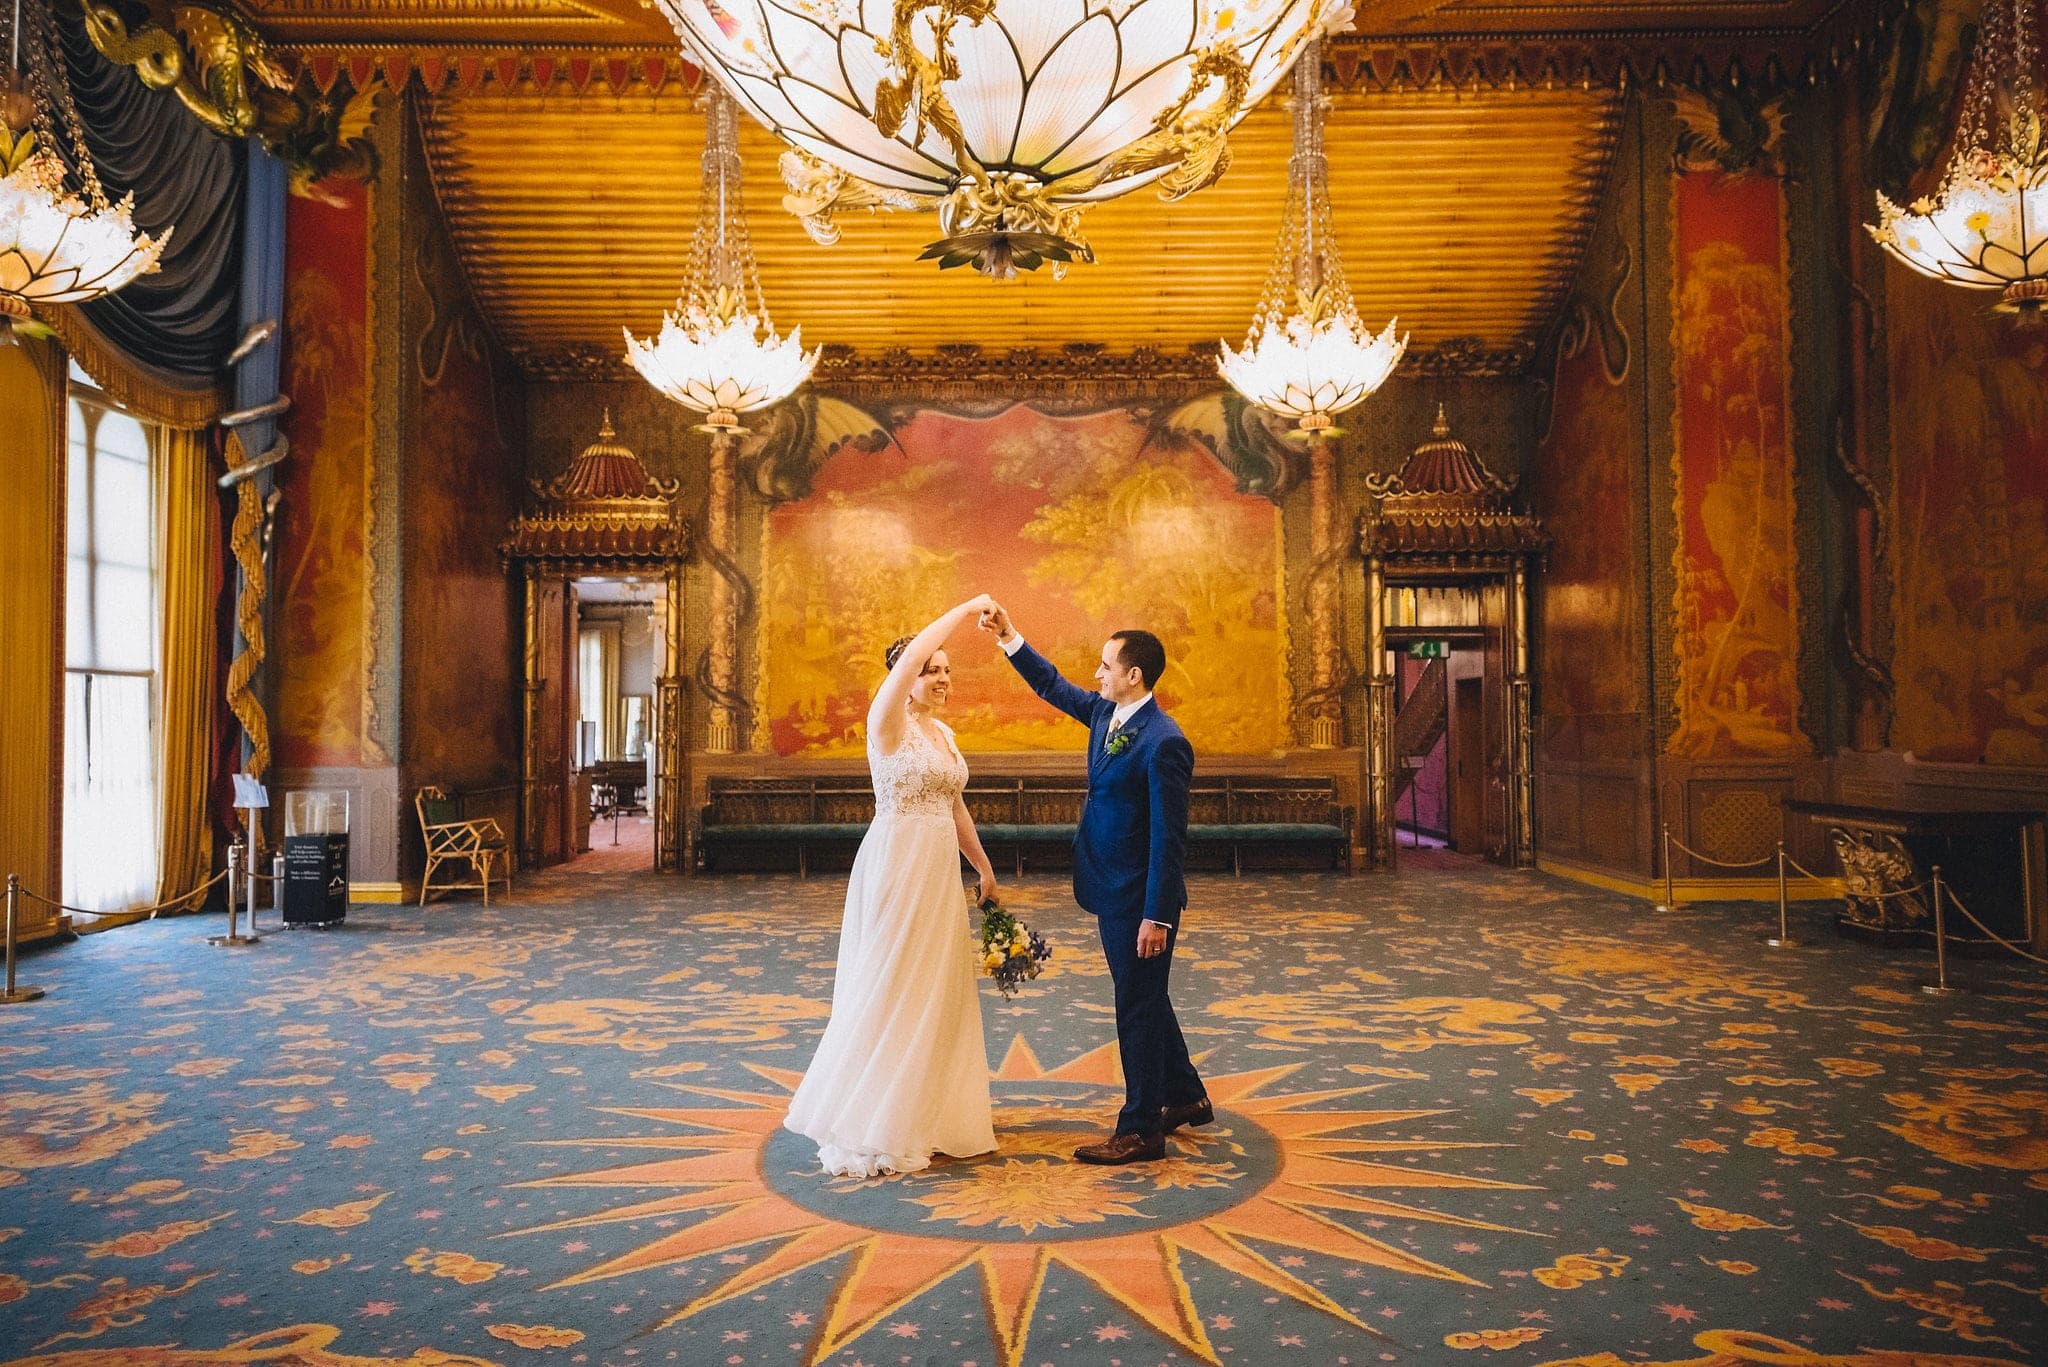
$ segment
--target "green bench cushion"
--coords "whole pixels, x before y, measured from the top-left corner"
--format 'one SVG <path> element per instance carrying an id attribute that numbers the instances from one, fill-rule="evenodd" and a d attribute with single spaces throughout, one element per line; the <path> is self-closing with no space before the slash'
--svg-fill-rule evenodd
<path id="1" fill-rule="evenodd" d="M 786 823 L 782 824 L 708 824 L 701 829 L 701 838 L 708 842 L 756 843 L 778 841 L 839 839 L 856 841 L 864 836 L 868 828 L 865 823 Z"/>
<path id="2" fill-rule="evenodd" d="M 1188 841 L 1273 841 L 1300 843 L 1348 840 L 1348 834 L 1342 827 L 1325 824 L 1293 823 L 1192 824 L 1188 829 Z"/>
<path id="3" fill-rule="evenodd" d="M 859 840 L 868 829 L 865 823 L 789 823 L 781 824 L 713 824 L 702 827 L 702 839 L 715 842 L 753 843 L 783 840 Z M 1240 841 L 1275 841 L 1293 843 L 1344 841 L 1349 835 L 1342 827 L 1325 824 L 1297 823 L 1192 824 L 1187 831 L 1189 841 L 1221 842 Z M 1077 828 L 1070 824 L 984 823 L 977 828 L 984 840 L 1017 842 L 1071 840 Z"/>
<path id="4" fill-rule="evenodd" d="M 1077 829 L 1074 824 L 1054 823 L 978 823 L 977 831 L 984 840 L 1017 842 L 1034 841 L 1072 841 Z"/>

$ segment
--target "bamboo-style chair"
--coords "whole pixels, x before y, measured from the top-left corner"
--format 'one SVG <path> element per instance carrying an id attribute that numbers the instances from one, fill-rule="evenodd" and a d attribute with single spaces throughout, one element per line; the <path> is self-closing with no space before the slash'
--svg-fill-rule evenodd
<path id="1" fill-rule="evenodd" d="M 414 800 L 428 857 L 422 879 L 420 905 L 425 906 L 432 892 L 481 888 L 484 905 L 488 906 L 491 880 L 495 873 L 508 893 L 511 887 L 511 845 L 493 818 L 466 819 L 460 796 L 452 796 L 439 786 L 429 785 L 419 789 Z M 434 883 L 435 869 L 448 862 L 467 866 L 477 881 Z"/>

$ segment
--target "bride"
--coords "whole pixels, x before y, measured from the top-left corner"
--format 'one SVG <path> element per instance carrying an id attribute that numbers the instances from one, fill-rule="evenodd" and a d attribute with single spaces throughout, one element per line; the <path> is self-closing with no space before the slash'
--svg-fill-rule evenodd
<path id="1" fill-rule="evenodd" d="M 952 609 L 911 638 L 895 643 L 884 658 L 888 671 L 867 717 L 867 747 L 877 812 L 855 858 L 846 898 L 830 1017 L 813 1060 L 791 1101 L 785 1125 L 817 1142 L 822 1168 L 833 1175 L 861 1177 L 923 1170 L 934 1152 L 965 1158 L 996 1148 L 975 966 L 957 862 L 963 853 L 978 875 L 983 898 L 994 893 L 995 878 L 962 796 L 969 772 L 948 727 L 937 718 L 950 690 L 950 663 L 940 647 L 960 625 L 992 605 L 985 594 Z"/>

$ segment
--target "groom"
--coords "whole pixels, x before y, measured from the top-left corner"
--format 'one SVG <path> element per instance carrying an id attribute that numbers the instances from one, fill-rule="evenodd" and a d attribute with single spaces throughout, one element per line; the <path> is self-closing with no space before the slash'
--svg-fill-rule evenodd
<path id="1" fill-rule="evenodd" d="M 1014 668 L 1042 699 L 1089 727 L 1088 784 L 1075 845 L 1073 884 L 1076 901 L 1095 916 L 1114 986 L 1118 1042 L 1127 1091 L 1112 1138 L 1074 1151 L 1083 1163 L 1118 1164 L 1163 1159 L 1165 1134 L 1184 1125 L 1199 1126 L 1213 1121 L 1213 1112 L 1167 996 L 1173 946 L 1186 897 L 1182 866 L 1194 752 L 1177 724 L 1160 709 L 1151 692 L 1166 666 L 1165 648 L 1150 631 L 1119 630 L 1104 645 L 1093 695 L 1064 678 L 1050 662 L 1024 642 L 1000 604 L 983 613 L 981 627 L 994 632 Z"/>

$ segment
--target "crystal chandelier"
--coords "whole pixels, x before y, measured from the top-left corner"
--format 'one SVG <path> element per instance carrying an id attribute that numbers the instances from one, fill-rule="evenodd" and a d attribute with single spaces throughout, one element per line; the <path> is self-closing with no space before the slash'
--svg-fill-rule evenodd
<path id="1" fill-rule="evenodd" d="M 2044 147 L 2034 72 L 2035 54 L 2028 13 L 2033 0 L 1992 0 L 1986 8 L 1963 99 L 1957 151 L 1935 196 L 1917 200 L 1905 209 L 1878 192 L 1879 223 L 1867 230 L 1893 256 L 1925 276 L 1970 288 L 2003 290 L 1997 310 L 2036 320 L 2048 296 L 2048 147 Z M 2001 96 L 2009 103 L 2009 112 L 2000 120 Z"/>
<path id="2" fill-rule="evenodd" d="M 1219 370 L 1230 385 L 1252 403 L 1298 423 L 1290 436 L 1302 439 L 1339 435 L 1332 416 L 1356 405 L 1382 386 L 1406 350 L 1407 336 L 1395 337 L 1396 319 L 1375 336 L 1360 319 L 1346 281 L 1333 232 L 1323 140 L 1319 39 L 1308 43 L 1295 67 L 1292 99 L 1294 142 L 1289 164 L 1289 197 L 1276 250 L 1257 311 L 1240 351 L 1220 343 Z"/>
<path id="3" fill-rule="evenodd" d="M 664 315 L 659 336 L 644 343 L 624 328 L 628 359 L 647 381 L 671 399 L 706 416 L 697 430 L 730 433 L 741 431 L 738 415 L 768 406 L 788 396 L 810 376 L 819 353 L 802 351 L 799 327 L 783 338 L 774 332 L 762 294 L 742 201 L 736 105 L 715 85 L 707 101 L 702 197 L 685 277 L 675 308 Z"/>
<path id="4" fill-rule="evenodd" d="M 9 31 L 13 70 L 0 79 L 0 345 L 11 340 L 14 325 L 32 318 L 32 306 L 84 302 L 113 292 L 153 269 L 172 232 L 168 227 L 154 236 L 136 233 L 131 217 L 132 195 L 110 204 L 101 185 L 70 90 L 55 13 L 46 0 L 30 0 L 25 16 L 22 0 L 15 0 Z M 62 121 L 83 195 L 67 188 L 70 175 L 57 150 L 56 120 Z"/>
<path id="5" fill-rule="evenodd" d="M 1162 198 L 1177 199 L 1212 183 L 1229 164 L 1226 133 L 1278 82 L 1306 38 L 1350 24 L 1347 0 L 656 0 L 683 39 L 757 119 L 794 146 L 782 156 L 785 203 L 820 244 L 837 241 L 836 215 L 855 209 L 937 210 L 942 238 L 923 253 L 944 268 L 970 263 L 997 279 L 1050 262 L 1058 275 L 1068 261 L 1094 259 L 1079 231 L 1081 207 L 1157 182 Z"/>

